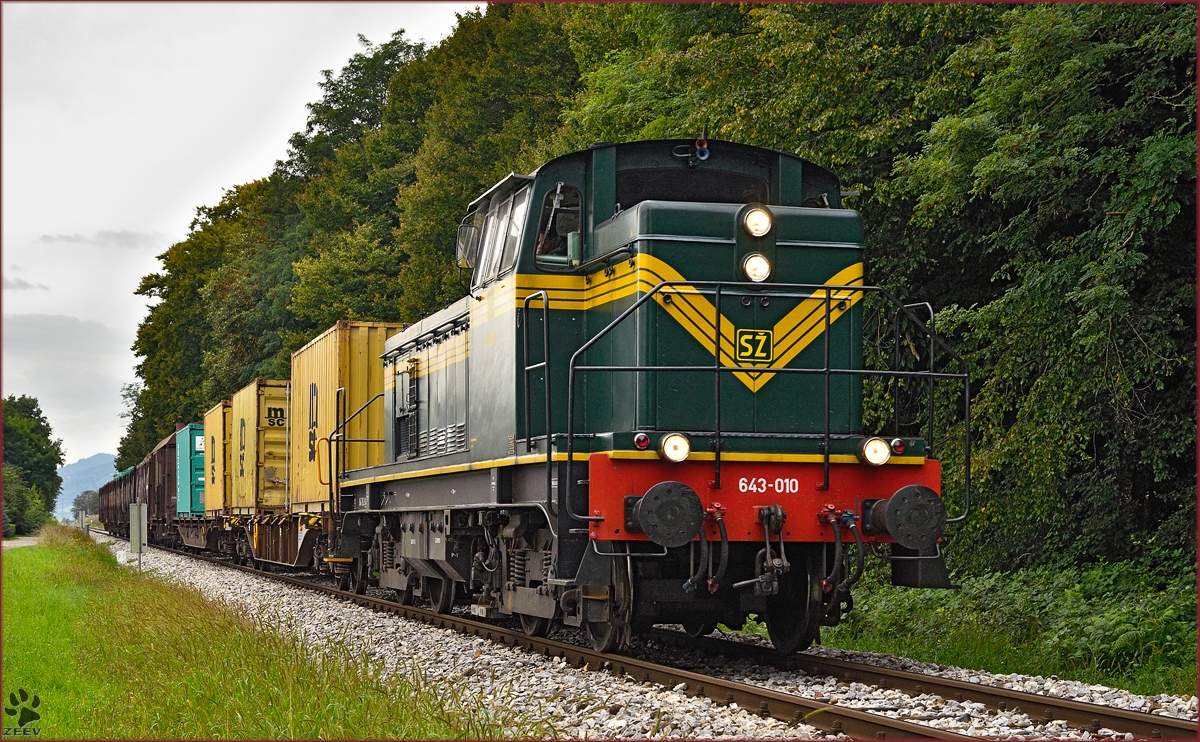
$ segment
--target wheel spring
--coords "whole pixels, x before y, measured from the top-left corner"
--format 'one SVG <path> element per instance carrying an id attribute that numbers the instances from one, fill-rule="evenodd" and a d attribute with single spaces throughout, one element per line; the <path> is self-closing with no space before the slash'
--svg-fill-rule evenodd
<path id="1" fill-rule="evenodd" d="M 511 579 L 518 584 L 524 584 L 526 580 L 526 555 L 524 551 L 513 551 L 510 561 L 510 571 Z"/>

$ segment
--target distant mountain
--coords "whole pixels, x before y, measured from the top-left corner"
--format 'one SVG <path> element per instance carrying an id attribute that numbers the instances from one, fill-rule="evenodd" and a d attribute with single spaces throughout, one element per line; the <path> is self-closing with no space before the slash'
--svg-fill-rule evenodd
<path id="1" fill-rule="evenodd" d="M 87 490 L 97 490 L 104 484 L 111 480 L 115 474 L 115 454 L 100 453 L 67 465 L 56 470 L 63 480 L 61 491 L 56 505 L 55 514 L 58 519 L 70 518 L 72 505 L 76 496 Z"/>

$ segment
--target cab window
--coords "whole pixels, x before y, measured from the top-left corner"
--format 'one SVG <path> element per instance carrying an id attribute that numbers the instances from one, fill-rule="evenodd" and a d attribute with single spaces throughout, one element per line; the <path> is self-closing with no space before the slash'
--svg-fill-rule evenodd
<path id="1" fill-rule="evenodd" d="M 571 266 L 579 263 L 581 251 L 581 196 L 578 188 L 560 182 L 544 198 L 535 245 L 535 260 L 541 266 L 550 268 Z"/>
<path id="2" fill-rule="evenodd" d="M 508 229 L 503 248 L 503 257 L 496 276 L 506 275 L 514 266 L 520 241 L 521 232 L 525 224 L 531 187 L 527 186 L 519 191 L 513 199 Z"/>
<path id="3" fill-rule="evenodd" d="M 483 233 L 475 275 L 474 285 L 478 287 L 484 285 L 493 279 L 500 260 L 500 256 L 508 229 L 508 218 L 513 200 L 511 194 L 508 198 L 492 200 L 483 229 Z"/>

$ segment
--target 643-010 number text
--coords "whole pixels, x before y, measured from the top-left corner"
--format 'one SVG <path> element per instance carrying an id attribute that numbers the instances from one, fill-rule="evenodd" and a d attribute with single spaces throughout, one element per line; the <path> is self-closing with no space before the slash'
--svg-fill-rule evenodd
<path id="1" fill-rule="evenodd" d="M 744 477 L 739 479 L 738 486 L 739 492 L 789 494 L 798 493 L 799 489 L 798 478 L 780 478 L 770 479 L 764 478 Z"/>

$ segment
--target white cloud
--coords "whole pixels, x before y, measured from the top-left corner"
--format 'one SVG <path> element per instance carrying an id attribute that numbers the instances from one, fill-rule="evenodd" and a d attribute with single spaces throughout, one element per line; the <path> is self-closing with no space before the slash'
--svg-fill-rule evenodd
<path id="1" fill-rule="evenodd" d="M 89 236 L 77 234 L 45 234 L 38 237 L 37 241 L 43 243 L 89 244 L 104 247 L 124 247 L 131 248 L 154 247 L 165 247 L 166 236 L 155 233 L 143 233 L 122 229 L 116 231 L 100 230 Z"/>
<path id="2" fill-rule="evenodd" d="M 38 398 L 56 437 L 62 438 L 69 462 L 100 452 L 114 453 L 126 422 L 119 415 L 123 410 L 120 392 L 121 384 L 133 381 L 132 336 L 101 323 L 62 315 L 32 314 L 3 315 L 3 396 L 28 394 Z"/>
<path id="3" fill-rule="evenodd" d="M 34 284 L 17 277 L 10 277 L 6 275 L 3 278 L 3 290 L 24 290 L 37 288 L 48 291 L 51 289 L 42 283 Z"/>

